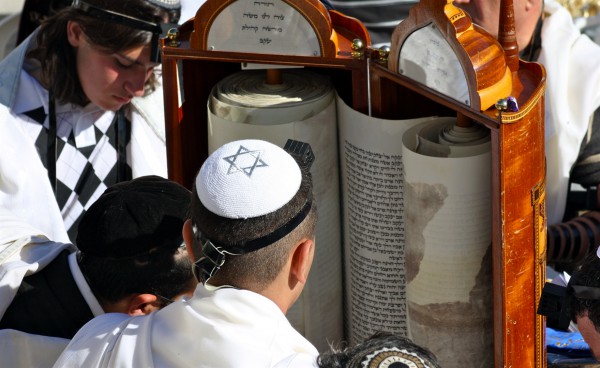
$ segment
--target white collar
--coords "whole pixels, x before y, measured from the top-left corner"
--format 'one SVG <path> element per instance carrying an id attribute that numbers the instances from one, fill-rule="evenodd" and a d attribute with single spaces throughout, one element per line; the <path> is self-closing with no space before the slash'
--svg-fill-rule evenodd
<path id="1" fill-rule="evenodd" d="M 95 124 L 102 124 L 105 130 L 114 118 L 114 112 L 101 110 L 97 105 L 89 103 L 84 107 L 74 107 L 72 103 L 56 105 L 56 114 L 63 117 L 58 119 L 58 135 L 67 136 L 73 131 L 75 142 L 77 147 L 87 147 L 96 144 L 95 130 L 89 128 Z M 41 104 L 45 113 L 49 113 L 48 100 L 48 91 L 31 75 L 26 70 L 21 71 L 19 86 L 13 110 L 15 114 L 20 114 L 38 108 Z M 32 96 L 37 96 L 37 98 L 32 98 Z"/>
<path id="2" fill-rule="evenodd" d="M 68 260 L 71 272 L 76 284 L 77 284 L 78 288 L 91 310 L 94 316 L 98 316 L 105 313 L 100 304 L 92 292 L 79 267 L 76 256 L 77 252 L 73 252 L 68 256 Z"/>
<path id="3" fill-rule="evenodd" d="M 39 83 L 34 77 L 24 70 L 21 70 L 19 78 L 19 87 L 17 88 L 15 102 L 12 108 L 13 112 L 18 115 L 39 107 L 41 103 L 46 113 L 48 110 L 48 93 Z M 37 96 L 37 98 L 33 98 L 33 96 Z"/>

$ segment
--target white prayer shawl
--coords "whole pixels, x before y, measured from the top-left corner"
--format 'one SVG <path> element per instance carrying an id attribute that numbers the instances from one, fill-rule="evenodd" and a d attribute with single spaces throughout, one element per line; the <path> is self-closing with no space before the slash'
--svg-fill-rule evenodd
<path id="1" fill-rule="evenodd" d="M 220 288 L 212 291 L 199 284 L 192 298 L 174 303 L 147 316 L 131 317 L 121 314 L 106 314 L 93 319 L 77 333 L 56 363 L 54 367 L 170 367 L 316 367 L 317 349 L 291 326 L 281 310 L 270 300 L 253 292 L 231 288 Z"/>
<path id="2" fill-rule="evenodd" d="M 571 170 L 578 156 L 581 144 L 589 127 L 592 115 L 600 105 L 600 46 L 579 32 L 567 10 L 552 1 L 546 1 L 545 8 L 546 15 L 542 29 L 542 47 L 539 61 L 545 66 L 547 78 L 545 106 L 546 113 L 545 134 L 547 168 L 546 187 L 547 196 L 546 205 L 549 225 L 561 222 L 564 214 Z"/>
<path id="3" fill-rule="evenodd" d="M 50 368 L 67 345 L 69 341 L 68 339 L 30 334 L 14 330 L 6 329 L 0 331 L 0 351 L 1 361 L 0 366 L 14 368 Z"/>
<path id="4" fill-rule="evenodd" d="M 0 64 L 0 146 L 2 150 L 0 157 L 0 207 L 8 209 L 15 215 L 20 217 L 55 241 L 66 242 L 70 241 L 45 168 L 40 159 L 34 144 L 24 131 L 19 121 L 21 117 L 12 109 L 18 104 L 27 104 L 27 101 L 16 101 L 20 86 L 23 64 L 26 52 L 34 41 L 36 31 L 30 37 L 8 55 Z M 128 147 L 131 159 L 132 177 L 137 177 L 151 174 L 168 177 L 165 144 L 164 110 L 162 100 L 162 87 L 158 89 L 148 97 L 132 99 L 131 141 Z M 47 92 L 46 97 L 35 94 L 30 95 L 32 99 L 39 99 L 48 113 Z"/>
<path id="5" fill-rule="evenodd" d="M 47 172 L 40 159 L 35 147 L 30 141 L 6 106 L 0 104 L 0 147 L 2 147 L 2 154 L 0 154 L 0 208 L 10 210 L 14 215 L 24 219 L 36 228 L 42 229 L 48 237 L 63 242 L 68 242 L 69 240 L 61 214 L 48 178 Z M 0 234 L 1 238 L 6 234 Z"/>
<path id="6" fill-rule="evenodd" d="M 61 252 L 65 249 L 73 250 L 77 249 L 71 244 L 51 242 L 39 231 L 29 225 L 24 221 L 13 214 L 6 208 L 0 206 L 0 317 L 2 316 L 13 299 L 24 277 L 36 273 L 50 263 Z"/>
<path id="7" fill-rule="evenodd" d="M 33 274 L 47 266 L 63 249 L 75 250 L 74 245 L 51 242 L 38 231 L 17 217 L 5 208 L 0 207 L 0 319 L 12 301 L 24 277 Z M 69 341 L 65 339 L 29 334 L 23 332 L 11 330 L 0 330 L 0 348 L 1 366 L 16 368 L 50 367 L 60 354 Z"/>

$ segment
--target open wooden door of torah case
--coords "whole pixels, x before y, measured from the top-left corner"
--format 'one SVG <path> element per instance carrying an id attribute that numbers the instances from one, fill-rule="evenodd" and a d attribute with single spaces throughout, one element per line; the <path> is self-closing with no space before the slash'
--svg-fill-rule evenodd
<path id="1" fill-rule="evenodd" d="M 471 23 L 470 17 L 447 0 L 421 0 L 394 32 L 390 49 L 372 49 L 366 28 L 357 20 L 326 8 L 317 0 L 207 0 L 194 17 L 163 40 L 162 59 L 169 177 L 192 188 L 195 175 L 208 154 L 208 103 L 213 87 L 221 80 L 252 65 L 275 71 L 295 66 L 326 76 L 331 80 L 339 98 L 356 111 L 380 119 L 411 119 L 426 116 L 455 117 L 459 125 L 477 125 L 489 130 L 491 145 L 491 273 L 493 340 L 489 353 L 494 367 L 546 367 L 545 322 L 536 312 L 545 276 L 546 227 L 545 206 L 544 105 L 545 72 L 541 64 L 519 61 L 512 20 L 512 1 L 503 1 L 503 16 L 499 41 Z"/>

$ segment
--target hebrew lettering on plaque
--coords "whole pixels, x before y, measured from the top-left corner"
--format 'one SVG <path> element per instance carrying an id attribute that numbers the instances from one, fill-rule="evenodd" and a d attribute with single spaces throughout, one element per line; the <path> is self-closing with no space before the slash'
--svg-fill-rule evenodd
<path id="1" fill-rule="evenodd" d="M 311 25 L 299 11 L 289 4 L 281 0 L 273 0 L 271 1 L 236 1 L 221 11 L 211 26 L 207 41 L 209 50 L 222 51 L 247 52 L 255 53 L 309 56 L 320 56 L 320 45 L 316 34 Z"/>

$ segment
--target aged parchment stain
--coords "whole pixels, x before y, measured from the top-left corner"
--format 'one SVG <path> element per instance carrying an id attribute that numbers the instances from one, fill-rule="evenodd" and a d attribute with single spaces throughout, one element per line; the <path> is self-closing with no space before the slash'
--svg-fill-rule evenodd
<path id="1" fill-rule="evenodd" d="M 423 234 L 424 229 L 434 216 L 442 207 L 446 198 L 448 197 L 448 192 L 446 187 L 440 184 L 432 185 L 420 183 L 410 183 L 406 182 L 404 188 L 405 212 L 406 217 L 405 222 L 405 228 L 406 240 L 405 247 L 406 281 L 408 285 L 419 272 L 419 266 L 423 258 L 424 253 L 425 241 Z"/>
<path id="2" fill-rule="evenodd" d="M 475 285 L 469 292 L 469 303 L 440 303 L 424 305 L 419 305 L 408 301 L 408 313 L 412 339 L 419 344 L 426 346 L 435 354 L 444 368 L 462 368 L 473 367 L 490 368 L 494 366 L 493 355 L 493 312 L 492 273 L 492 247 L 490 243 L 481 262 Z"/>
<path id="3" fill-rule="evenodd" d="M 478 270 L 470 273 L 476 275 L 474 285 L 468 293 L 469 298 L 463 302 L 437 303 L 419 305 L 407 298 L 407 303 L 410 334 L 413 341 L 430 349 L 437 356 L 443 368 L 493 367 L 493 318 L 491 242 L 484 253 Z M 415 279 L 423 266 L 426 242 L 423 232 L 437 212 L 441 209 L 448 197 L 447 188 L 440 184 L 434 185 L 419 183 L 405 183 L 406 245 L 405 243 L 406 259 L 407 284 Z M 453 278 L 460 280 L 460 274 L 455 274 Z"/>

